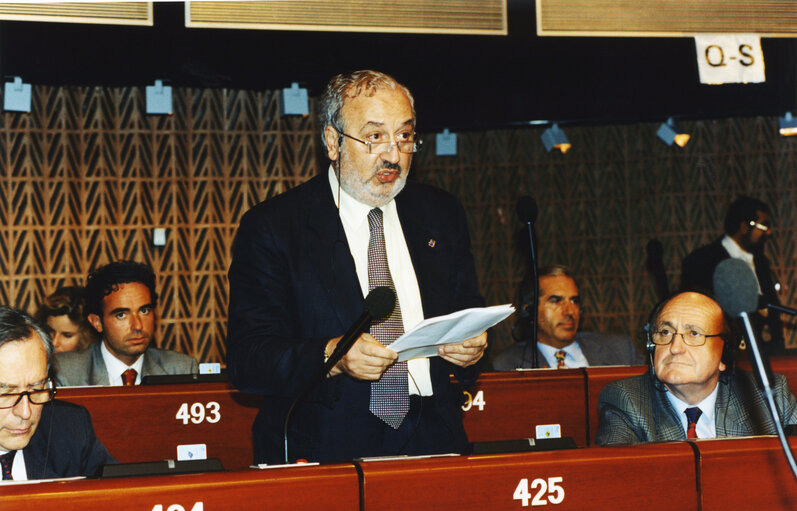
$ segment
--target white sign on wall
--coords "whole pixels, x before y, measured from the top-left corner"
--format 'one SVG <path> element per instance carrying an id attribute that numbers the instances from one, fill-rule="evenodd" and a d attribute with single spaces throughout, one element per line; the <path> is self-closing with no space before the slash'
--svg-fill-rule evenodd
<path id="1" fill-rule="evenodd" d="M 765 82 L 764 60 L 759 36 L 752 34 L 703 34 L 695 37 L 696 53 L 699 72 L 700 82 L 704 84 L 750 83 L 760 83 Z"/>

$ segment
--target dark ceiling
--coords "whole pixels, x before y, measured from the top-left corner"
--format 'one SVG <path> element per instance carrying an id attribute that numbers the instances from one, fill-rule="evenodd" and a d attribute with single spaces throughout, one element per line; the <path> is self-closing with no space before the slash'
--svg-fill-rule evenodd
<path id="1" fill-rule="evenodd" d="M 0 70 L 4 76 L 18 75 L 31 84 L 144 86 L 160 77 L 174 86 L 239 88 L 259 90 L 285 87 L 298 81 L 316 96 L 332 74 L 353 69 L 374 68 L 393 74 L 415 92 L 422 129 L 473 129 L 514 125 L 549 119 L 581 124 L 659 120 L 665 117 L 706 118 L 781 114 L 794 109 L 797 98 L 797 45 L 795 39 L 762 39 L 768 81 L 763 84 L 708 86 L 699 84 L 692 38 L 543 38 L 536 35 L 532 0 L 509 0 L 509 36 L 461 36 L 192 29 L 185 28 L 182 2 L 155 3 L 155 27 L 134 27 L 52 23 L 0 22 Z"/>

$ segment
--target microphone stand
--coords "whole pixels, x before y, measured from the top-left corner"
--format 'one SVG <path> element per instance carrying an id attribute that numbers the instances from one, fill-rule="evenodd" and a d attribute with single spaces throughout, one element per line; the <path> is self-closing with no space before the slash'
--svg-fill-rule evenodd
<path id="1" fill-rule="evenodd" d="M 535 249 L 535 241 L 533 225 L 533 221 L 528 221 L 527 224 L 529 235 L 530 248 L 532 281 L 533 281 L 532 311 L 529 317 L 531 340 L 531 363 L 533 369 L 539 368 L 537 344 L 537 330 L 536 326 L 538 319 L 539 285 Z"/>
<path id="2" fill-rule="evenodd" d="M 786 438 L 774 398 L 762 355 L 759 349 L 758 343 L 754 333 L 750 319 L 747 312 L 741 312 L 739 315 L 743 321 L 749 348 L 752 354 L 755 369 L 759 376 L 771 415 L 775 425 L 778 437 L 788 464 L 796 480 L 797 478 L 797 465 Z"/>

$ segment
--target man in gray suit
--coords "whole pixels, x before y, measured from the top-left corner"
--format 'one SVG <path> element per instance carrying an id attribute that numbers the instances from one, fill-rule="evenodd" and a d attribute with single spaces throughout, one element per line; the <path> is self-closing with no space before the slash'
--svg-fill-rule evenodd
<path id="1" fill-rule="evenodd" d="M 647 326 L 651 368 L 646 374 L 609 383 L 599 397 L 600 424 L 595 443 L 602 445 L 707 438 L 775 434 L 776 430 L 769 416 L 764 395 L 758 388 L 752 374 L 741 370 L 733 372 L 733 346 L 727 321 L 719 305 L 710 297 L 698 292 L 683 292 L 674 296 L 655 309 Z M 797 423 L 797 403 L 788 388 L 786 379 L 781 375 L 774 375 L 773 392 L 784 425 Z"/>
<path id="2" fill-rule="evenodd" d="M 54 360 L 54 373 L 58 386 L 123 385 L 139 385 L 145 375 L 194 374 L 198 372 L 197 361 L 192 357 L 172 351 L 151 347 L 156 319 L 157 294 L 155 290 L 155 276 L 151 267 L 141 263 L 121 261 L 111 263 L 96 270 L 89 275 L 85 291 L 87 319 L 102 336 L 102 341 L 82 351 L 58 353 Z"/>
<path id="3" fill-rule="evenodd" d="M 539 269 L 539 299 L 537 321 L 538 367 L 567 368 L 608 365 L 640 365 L 645 363 L 645 358 L 639 347 L 627 336 L 601 334 L 589 332 L 578 332 L 580 317 L 582 309 L 578 286 L 566 267 L 557 264 Z M 520 284 L 518 299 L 519 317 L 513 331 L 513 336 L 518 341 L 492 360 L 493 369 L 500 371 L 509 371 L 522 368 L 531 368 L 531 336 L 528 330 L 531 303 L 533 298 L 533 281 L 527 276 Z"/>

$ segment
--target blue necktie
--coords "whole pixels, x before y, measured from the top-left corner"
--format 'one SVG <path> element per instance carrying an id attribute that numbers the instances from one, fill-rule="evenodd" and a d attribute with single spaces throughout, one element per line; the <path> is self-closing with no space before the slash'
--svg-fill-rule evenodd
<path id="1" fill-rule="evenodd" d="M 2 469 L 2 480 L 13 480 L 12 471 L 13 461 L 16 451 L 10 451 L 5 454 L 0 455 L 0 466 Z"/>

